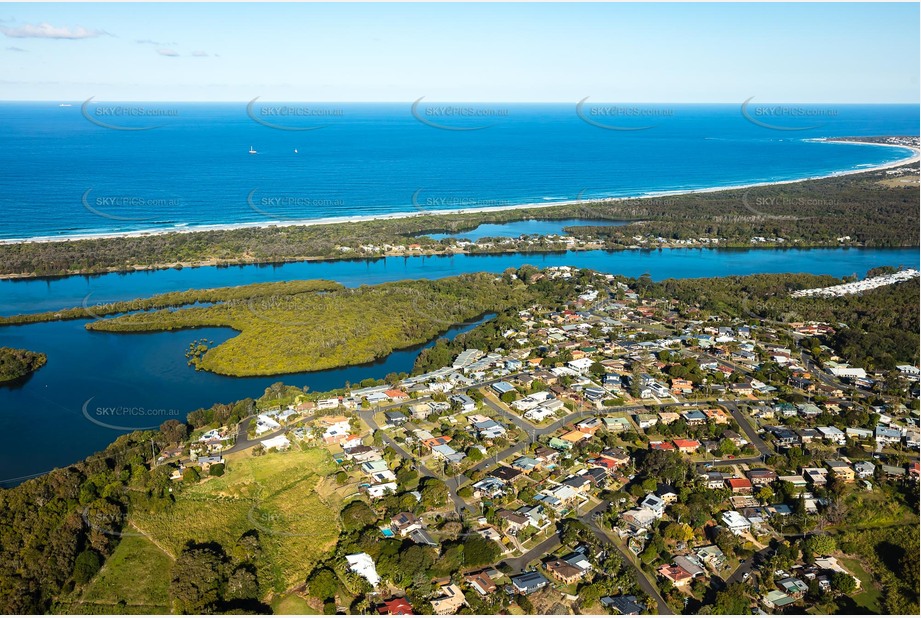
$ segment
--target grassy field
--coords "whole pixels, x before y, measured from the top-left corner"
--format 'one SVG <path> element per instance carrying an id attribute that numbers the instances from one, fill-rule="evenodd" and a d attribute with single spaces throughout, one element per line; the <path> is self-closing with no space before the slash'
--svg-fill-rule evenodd
<path id="1" fill-rule="evenodd" d="M 263 549 L 263 559 L 258 566 L 260 583 L 263 590 L 281 592 L 302 581 L 315 563 L 334 547 L 339 531 L 338 517 L 340 498 L 334 483 L 324 478 L 336 468 L 326 451 L 314 449 L 238 459 L 229 462 L 224 477 L 212 478 L 183 490 L 169 512 L 160 514 L 132 513 L 132 522 L 172 555 L 178 555 L 187 541 L 221 543 L 228 552 L 241 535 L 250 530 L 258 530 Z"/>
<path id="2" fill-rule="evenodd" d="M 860 590 L 850 595 L 855 603 L 867 609 L 870 613 L 877 614 L 881 613 L 880 601 L 881 593 L 877 587 L 873 578 L 864 568 L 856 558 L 839 558 L 841 565 L 861 581 L 861 586 Z"/>
<path id="3" fill-rule="evenodd" d="M 315 615 L 320 613 L 315 609 L 304 599 L 296 594 L 292 593 L 279 598 L 272 603 L 273 612 L 278 615 Z"/>
<path id="4" fill-rule="evenodd" d="M 848 520 L 843 528 L 856 527 L 879 527 L 897 525 L 917 524 L 917 518 L 907 506 L 895 498 L 893 490 L 876 486 L 872 491 L 856 490 L 847 495 L 846 502 L 848 509 Z"/>
<path id="5" fill-rule="evenodd" d="M 108 559 L 99 573 L 87 587 L 78 605 L 95 605 L 110 606 L 121 602 L 130 607 L 160 608 L 162 613 L 168 613 L 169 606 L 168 591 L 170 570 L 173 560 L 143 536 L 132 536 L 126 535 L 121 540 L 112 556 Z M 74 608 L 84 612 L 84 607 Z"/>

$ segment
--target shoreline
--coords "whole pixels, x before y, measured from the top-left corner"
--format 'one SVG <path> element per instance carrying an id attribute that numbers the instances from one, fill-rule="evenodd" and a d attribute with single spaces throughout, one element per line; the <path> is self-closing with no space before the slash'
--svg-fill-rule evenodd
<path id="1" fill-rule="evenodd" d="M 375 215 L 362 215 L 309 219 L 192 226 L 186 224 L 182 227 L 118 232 L 85 233 L 66 236 L 44 236 L 10 239 L 0 239 L 0 245 L 17 245 L 35 243 L 58 243 L 88 240 L 97 240 L 178 234 L 201 233 L 242 229 L 260 229 L 294 227 L 307 227 L 400 219 L 429 216 L 461 215 L 534 209 L 597 203 L 608 203 L 649 200 L 664 197 L 672 197 L 782 185 L 878 171 L 899 167 L 921 161 L 921 150 L 910 146 L 846 140 L 834 138 L 812 138 L 805 141 L 898 148 L 910 151 L 911 155 L 899 160 L 866 168 L 839 171 L 817 176 L 811 176 L 788 180 L 771 181 L 695 189 L 681 189 L 653 192 L 638 196 L 632 196 L 569 200 L 511 205 L 437 210 L 421 210 L 417 212 L 399 212 Z"/>

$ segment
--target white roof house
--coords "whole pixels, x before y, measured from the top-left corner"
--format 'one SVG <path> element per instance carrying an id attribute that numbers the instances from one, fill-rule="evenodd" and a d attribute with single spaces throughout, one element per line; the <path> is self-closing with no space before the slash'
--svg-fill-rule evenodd
<path id="1" fill-rule="evenodd" d="M 266 449 L 275 448 L 281 450 L 287 449 L 290 445 L 289 439 L 286 436 L 283 435 L 261 441 L 261 445 Z"/>
<path id="2" fill-rule="evenodd" d="M 376 587 L 380 582 L 380 577 L 376 571 L 374 562 L 370 555 L 365 553 L 346 555 L 350 570 L 364 577 L 372 586 Z"/>
<path id="3" fill-rule="evenodd" d="M 739 535 L 749 530 L 751 525 L 749 520 L 736 511 L 727 511 L 722 514 L 721 519 L 730 531 L 737 535 Z"/>
<path id="4" fill-rule="evenodd" d="M 583 373 L 588 370 L 594 363 L 593 359 L 586 357 L 581 358 L 573 360 L 567 362 L 567 366 L 576 371 Z"/>

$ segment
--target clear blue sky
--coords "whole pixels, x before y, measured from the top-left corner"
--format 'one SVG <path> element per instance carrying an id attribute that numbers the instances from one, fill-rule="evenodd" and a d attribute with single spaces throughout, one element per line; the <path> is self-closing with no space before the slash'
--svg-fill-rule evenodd
<path id="1" fill-rule="evenodd" d="M 713 102 L 737 103 L 754 96 L 758 102 L 837 103 L 917 103 L 919 99 L 919 4 L 839 4 L 483 4 L 469 5 L 419 4 L 276 4 L 272 5 L 170 4 L 0 4 L 0 100 L 122 100 L 245 101 L 257 96 L 274 101 L 411 101 L 423 96 L 432 101 L 576 101 L 590 95 L 594 101 L 694 103 Z"/>

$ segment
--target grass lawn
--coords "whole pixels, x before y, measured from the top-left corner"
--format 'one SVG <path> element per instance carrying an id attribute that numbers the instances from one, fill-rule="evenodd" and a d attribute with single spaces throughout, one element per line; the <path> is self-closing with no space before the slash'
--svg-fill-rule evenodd
<path id="1" fill-rule="evenodd" d="M 859 560 L 849 557 L 847 558 L 839 558 L 840 563 L 853 575 L 859 579 L 861 583 L 860 590 L 850 595 L 855 603 L 867 609 L 872 613 L 877 614 L 881 613 L 880 606 L 881 591 L 877 588 L 871 575 L 864 569 Z"/>
<path id="2" fill-rule="evenodd" d="M 142 536 L 126 536 L 120 541 L 111 557 L 106 561 L 102 569 L 87 587 L 81 599 L 84 603 L 109 605 L 124 601 L 127 605 L 159 606 L 168 614 L 169 602 L 168 591 L 170 572 L 173 560 L 146 538 Z"/>
<path id="3" fill-rule="evenodd" d="M 202 542 L 217 541 L 229 553 L 237 540 L 247 531 L 258 530 L 265 556 L 258 567 L 261 588 L 281 592 L 302 581 L 311 568 L 334 547 L 339 531 L 338 515 L 340 499 L 335 483 L 324 478 L 337 469 L 325 448 L 242 458 L 229 463 L 225 476 L 209 479 L 177 492 L 176 502 L 169 511 L 162 513 L 132 512 L 131 521 L 167 551 L 177 556 L 188 541 Z"/>
<path id="4" fill-rule="evenodd" d="M 291 593 L 275 600 L 272 604 L 273 612 L 278 615 L 315 615 L 319 613 L 317 610 L 310 606 L 308 602 L 297 594 Z"/>

